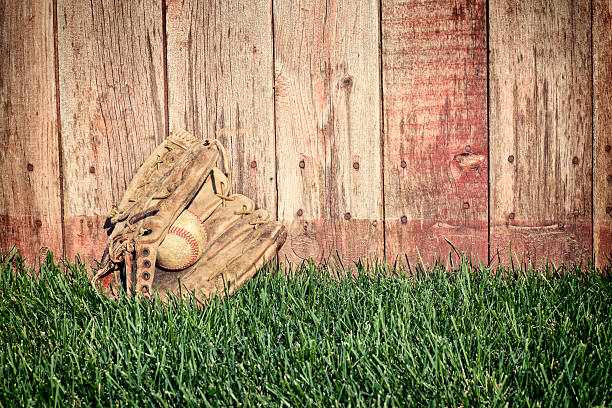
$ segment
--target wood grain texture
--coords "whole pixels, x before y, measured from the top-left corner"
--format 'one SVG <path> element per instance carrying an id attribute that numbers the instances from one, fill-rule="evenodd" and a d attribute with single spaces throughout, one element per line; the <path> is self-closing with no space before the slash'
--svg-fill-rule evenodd
<path id="1" fill-rule="evenodd" d="M 265 208 L 274 213 L 276 209 L 273 77 L 271 0 L 261 0 L 246 2 L 236 0 L 220 1 L 167 0 L 168 93 L 170 130 L 183 128 L 194 133 L 199 138 L 218 138 L 226 148 L 231 159 L 232 191 L 246 195 L 253 199 L 259 207 Z"/>
<path id="2" fill-rule="evenodd" d="M 612 2 L 608 0 L 594 0 L 593 5 L 593 66 L 594 79 L 593 84 L 594 100 L 593 113 L 594 155 L 593 216 L 594 220 L 593 231 L 593 243 L 595 260 L 599 266 L 609 265 L 606 255 L 612 260 Z"/>
<path id="3" fill-rule="evenodd" d="M 31 264 L 41 247 L 46 246 L 59 256 L 63 253 L 61 222 L 61 208 L 56 103 L 55 68 L 52 1 L 40 0 L 27 1 L 15 0 L 0 0 L 0 98 L 0 247 L 6 249 L 15 244 Z"/>
<path id="4" fill-rule="evenodd" d="M 278 0 L 274 4 L 276 120 L 278 175 L 278 215 L 288 226 L 289 236 L 280 254 L 295 262 L 312 256 L 316 261 L 338 252 L 348 261 L 371 255 L 381 256 L 384 250 L 382 216 L 381 175 L 378 1 L 332 0 L 319 2 L 301 1 L 290 2 Z"/>
<path id="5" fill-rule="evenodd" d="M 485 260 L 487 256 L 488 193 L 487 188 L 487 119 L 486 0 L 446 1 L 382 0 L 382 17 L 384 140 L 386 255 L 389 262 L 407 255 L 410 262 L 419 261 L 418 254 L 428 264 L 434 256 L 446 256 L 451 249 L 445 239 L 449 239 L 457 248 Z"/>
<path id="6" fill-rule="evenodd" d="M 524 256 L 535 263 L 547 258 L 556 263 L 563 262 L 570 263 L 591 257 L 592 155 L 591 21 L 590 3 L 570 0 L 542 0 L 527 2 L 512 0 L 491 0 L 490 5 L 490 192 L 490 231 L 492 252 L 499 249 L 503 260 L 508 261 L 508 245 L 519 259 Z"/>
<path id="7" fill-rule="evenodd" d="M 58 0 L 58 45 L 61 129 L 63 142 L 66 252 L 71 257 L 78 253 L 83 257 L 91 259 L 99 258 L 105 246 L 107 237 L 103 225 L 111 205 L 118 203 L 128 184 L 142 162 L 165 137 L 164 84 L 162 13 L 160 1 L 150 0 L 116 2 L 105 0 L 93 0 L 89 2 Z"/>

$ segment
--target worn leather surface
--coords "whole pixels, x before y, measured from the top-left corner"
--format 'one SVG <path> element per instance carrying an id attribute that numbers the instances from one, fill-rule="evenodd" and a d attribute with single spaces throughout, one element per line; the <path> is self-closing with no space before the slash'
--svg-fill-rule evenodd
<path id="1" fill-rule="evenodd" d="M 95 285 L 105 274 L 114 273 L 118 280 L 105 292 L 114 297 L 120 285 L 130 294 L 139 293 L 148 297 L 156 290 L 164 301 L 171 295 L 193 295 L 203 301 L 215 294 L 230 294 L 254 275 L 257 269 L 273 257 L 285 241 L 287 234 L 286 228 L 263 209 L 256 209 L 253 201 L 244 195 L 229 195 L 230 177 L 214 166 L 220 153 L 224 156 L 226 152 L 217 140 L 199 140 L 182 130 L 175 132 L 159 146 L 138 171 L 118 206 L 112 208 L 109 214 L 108 225 L 111 230 L 106 252 L 101 261 L 102 267 L 93 279 Z M 202 255 L 196 263 L 187 268 L 177 271 L 164 270 L 156 265 L 157 250 L 172 225 L 182 212 L 189 209 L 202 219 L 207 238 Z M 226 164 L 228 157 L 221 157 Z"/>

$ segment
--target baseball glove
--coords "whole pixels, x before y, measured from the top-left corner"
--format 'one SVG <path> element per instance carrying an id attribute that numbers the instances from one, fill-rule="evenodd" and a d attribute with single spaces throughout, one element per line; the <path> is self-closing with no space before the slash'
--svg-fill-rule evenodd
<path id="1" fill-rule="evenodd" d="M 103 285 L 105 292 L 114 297 L 120 284 L 129 294 L 140 293 L 148 298 L 155 290 L 164 301 L 171 294 L 193 294 L 202 301 L 214 294 L 230 294 L 253 276 L 258 268 L 273 257 L 286 239 L 286 228 L 278 222 L 264 209 L 256 209 L 253 201 L 242 195 L 227 193 L 230 185 L 226 151 L 217 140 L 199 140 L 182 129 L 171 134 L 153 153 L 140 168 L 128 187 L 119 205 L 112 208 L 106 221 L 110 230 L 107 248 L 101 260 L 101 267 L 92 279 L 94 286 L 104 277 L 112 273 L 114 280 L 109 286 Z M 220 154 L 226 174 L 215 166 Z"/>

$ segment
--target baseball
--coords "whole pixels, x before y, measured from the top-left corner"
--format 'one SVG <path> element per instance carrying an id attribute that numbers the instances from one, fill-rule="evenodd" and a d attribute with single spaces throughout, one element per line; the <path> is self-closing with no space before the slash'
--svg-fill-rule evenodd
<path id="1" fill-rule="evenodd" d="M 157 254 L 157 265 L 162 268 L 168 270 L 182 270 L 194 264 L 201 256 L 207 240 L 207 234 L 202 221 L 198 216 L 189 210 L 184 210 L 169 229 L 167 235 L 159 246 Z"/>

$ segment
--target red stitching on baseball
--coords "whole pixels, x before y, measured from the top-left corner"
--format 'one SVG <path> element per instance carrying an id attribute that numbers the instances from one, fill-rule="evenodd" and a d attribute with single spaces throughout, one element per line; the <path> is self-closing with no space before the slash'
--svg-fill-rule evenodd
<path id="1" fill-rule="evenodd" d="M 201 219 L 196 213 L 189 209 L 185 210 L 197 218 L 200 223 L 202 228 L 204 232 L 204 241 L 207 242 L 208 240 L 208 233 L 207 229 L 204 224 L 204 220 Z"/>
<path id="2" fill-rule="evenodd" d="M 192 211 L 188 209 L 186 211 L 188 212 L 197 218 L 202 226 L 203 228 L 204 226 L 204 222 L 197 214 Z"/>
<path id="3" fill-rule="evenodd" d="M 176 235 L 186 240 L 189 244 L 191 248 L 192 252 L 191 258 L 183 265 L 179 267 L 171 268 L 173 267 L 167 267 L 164 269 L 173 270 L 179 270 L 184 269 L 194 263 L 198 259 L 199 246 L 196 239 L 191 233 L 186 230 L 182 228 L 176 227 L 171 227 L 168 231 L 169 236 L 171 234 Z"/>

